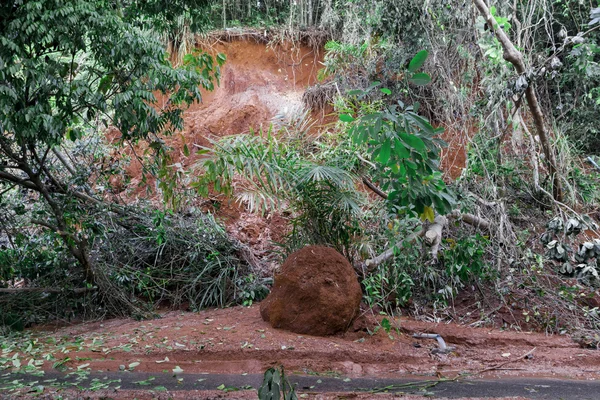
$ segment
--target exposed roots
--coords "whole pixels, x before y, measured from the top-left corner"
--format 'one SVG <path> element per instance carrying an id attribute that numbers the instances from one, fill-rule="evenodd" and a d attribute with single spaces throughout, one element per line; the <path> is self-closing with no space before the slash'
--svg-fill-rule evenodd
<path id="1" fill-rule="evenodd" d="M 337 94 L 337 89 L 334 82 L 329 82 L 324 84 L 317 84 L 313 86 L 307 88 L 303 95 L 302 100 L 305 107 L 309 108 L 316 111 L 319 110 L 323 110 L 328 104 L 332 103 L 334 99 Z"/>

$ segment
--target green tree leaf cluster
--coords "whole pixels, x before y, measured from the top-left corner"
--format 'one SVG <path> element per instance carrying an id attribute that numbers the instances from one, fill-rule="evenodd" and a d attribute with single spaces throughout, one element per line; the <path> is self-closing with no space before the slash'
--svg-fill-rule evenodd
<path id="1" fill-rule="evenodd" d="M 41 213 L 36 223 L 59 234 L 85 271 L 86 280 L 92 284 L 94 280 L 93 266 L 88 253 L 90 235 L 78 220 L 85 217 L 85 213 L 78 217 L 76 202 L 101 203 L 90 192 L 84 193 L 66 183 L 65 175 L 49 168 L 58 145 L 67 140 L 78 140 L 88 130 L 96 129 L 102 123 L 115 126 L 121 133 L 120 141 L 150 140 L 150 147 L 160 153 L 164 145 L 159 136 L 183 128 L 183 107 L 201 99 L 201 88 L 212 90 L 225 58 L 199 53 L 186 57 L 183 67 L 175 68 L 168 61 L 163 44 L 152 31 L 142 29 L 142 22 L 151 17 L 140 12 L 134 17 L 124 17 L 123 11 L 137 3 L 125 2 L 123 6 L 104 0 L 80 0 L 67 2 L 58 0 L 16 0 L 0 3 L 0 187 L 14 185 L 30 191 L 47 204 L 46 212 Z"/>

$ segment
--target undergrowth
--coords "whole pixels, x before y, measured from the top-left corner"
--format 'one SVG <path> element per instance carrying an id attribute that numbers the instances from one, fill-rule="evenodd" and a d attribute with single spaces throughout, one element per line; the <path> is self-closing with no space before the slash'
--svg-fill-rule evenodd
<path id="1" fill-rule="evenodd" d="M 253 275 L 253 268 L 243 259 L 243 245 L 232 241 L 222 226 L 211 215 L 196 213 L 185 215 L 140 209 L 125 208 L 119 214 L 109 213 L 96 216 L 97 229 L 91 253 L 97 276 L 96 287 L 81 287 L 82 278 L 72 267 L 75 263 L 61 247 L 61 241 L 55 233 L 33 231 L 29 235 L 19 234 L 13 239 L 15 247 L 0 248 L 0 282 L 14 286 L 24 285 L 25 290 L 16 289 L 9 293 L 0 293 L 0 302 L 3 312 L 0 316 L 0 323 L 18 329 L 44 321 L 98 318 L 121 316 L 150 317 L 158 307 L 197 309 L 212 306 L 221 306 L 253 300 L 260 300 L 265 294 L 266 288 L 259 278 Z"/>

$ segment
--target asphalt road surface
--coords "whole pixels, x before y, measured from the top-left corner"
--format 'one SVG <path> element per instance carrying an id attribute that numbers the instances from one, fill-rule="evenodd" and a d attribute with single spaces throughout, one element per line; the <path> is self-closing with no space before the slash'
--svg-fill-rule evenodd
<path id="1" fill-rule="evenodd" d="M 457 381 L 441 381 L 434 384 L 435 381 L 415 378 L 381 379 L 367 377 L 352 379 L 342 377 L 293 375 L 288 376 L 291 383 L 297 385 L 297 393 L 352 392 L 395 392 L 417 394 L 426 394 L 434 398 L 486 397 L 490 398 L 519 396 L 534 399 L 565 399 L 600 400 L 600 381 L 587 381 L 529 378 L 485 380 L 475 379 L 461 379 Z M 147 373 L 123 371 L 124 372 L 80 372 L 68 374 L 57 372 L 47 372 L 42 376 L 15 374 L 0 376 L 0 393 L 7 393 L 12 388 L 26 386 L 59 386 L 83 389 L 114 388 L 118 386 L 122 390 L 149 390 L 172 391 L 201 390 L 219 390 L 230 391 L 257 388 L 261 385 L 263 375 L 255 374 L 242 375 L 220 374 L 182 374 L 175 376 L 169 373 Z"/>

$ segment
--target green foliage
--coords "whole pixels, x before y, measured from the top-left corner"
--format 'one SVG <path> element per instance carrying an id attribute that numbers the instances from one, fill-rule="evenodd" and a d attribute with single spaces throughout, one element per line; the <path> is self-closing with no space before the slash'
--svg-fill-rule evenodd
<path id="1" fill-rule="evenodd" d="M 1 16 L 0 33 L 3 45 L 0 49 L 0 89 L 1 124 L 4 130 L 13 135 L 16 142 L 55 144 L 67 138 L 81 138 L 81 133 L 72 126 L 79 121 L 89 122 L 95 120 L 96 115 L 114 112 L 110 121 L 119 128 L 125 138 L 147 138 L 149 134 L 182 127 L 181 111 L 178 107 L 156 108 L 156 92 L 168 95 L 175 106 L 201 99 L 198 83 L 208 89 L 212 87 L 211 76 L 219 73 L 210 56 L 202 55 L 185 68 L 173 69 L 166 60 L 163 45 L 145 32 L 123 20 L 116 11 L 101 2 L 81 1 L 75 5 L 53 0 L 41 0 L 5 5 L 0 9 Z"/>
<path id="2" fill-rule="evenodd" d="M 416 73 L 424 64 L 428 56 L 428 52 L 425 50 L 421 50 L 423 51 L 418 52 L 415 56 L 410 62 L 408 66 L 408 71 L 414 73 Z"/>
<path id="3" fill-rule="evenodd" d="M 13 246 L 0 248 L 0 282 L 14 281 L 17 280 L 36 281 L 40 284 L 52 285 L 55 281 L 64 278 L 68 270 L 72 265 L 74 261 L 70 258 L 65 256 L 65 248 L 63 243 L 59 236 L 53 233 L 46 233 L 39 236 L 35 235 L 26 235 L 23 233 L 18 233 L 13 239 Z"/>
<path id="4" fill-rule="evenodd" d="M 439 171 L 438 150 L 444 143 L 435 137 L 440 133 L 440 129 L 435 129 L 423 118 L 414 112 L 412 107 L 403 108 L 401 104 L 386 107 L 383 111 L 363 115 L 350 130 L 356 143 L 368 146 L 371 157 L 378 167 L 377 177 L 383 190 L 388 192 L 388 204 L 397 211 L 412 211 L 430 218 L 432 208 L 443 214 L 447 213 L 454 203 L 453 196 L 445 184 Z"/>
<path id="5" fill-rule="evenodd" d="M 17 328 L 58 318 L 67 320 L 77 315 L 84 315 L 88 317 L 125 316 L 149 317 L 156 306 L 183 307 L 196 310 L 204 307 L 246 303 L 262 299 L 268 292 L 264 280 L 259 279 L 245 262 L 239 258 L 240 247 L 229 239 L 225 230 L 211 216 L 194 213 L 188 216 L 149 209 L 124 208 L 119 214 L 105 212 L 92 215 L 96 225 L 91 252 L 94 254 L 97 289 L 85 293 L 72 291 L 86 288 L 82 271 L 74 267 L 77 262 L 69 254 L 63 241 L 56 233 L 45 231 L 33 231 L 27 235 L 20 233 L 12 237 L 10 246 L 0 246 L 0 287 L 15 283 L 24 284 L 27 290 L 13 293 L 0 293 L 0 307 L 4 312 L 0 317 L 0 323 Z M 18 225 L 12 225 L 15 230 L 24 229 Z"/>
<path id="6" fill-rule="evenodd" d="M 278 368 L 270 368 L 265 371 L 263 382 L 258 391 L 258 396 L 259 400 L 297 400 L 298 397 L 295 391 L 295 386 L 293 387 L 290 383 L 284 372 L 284 367 Z"/>
<path id="7" fill-rule="evenodd" d="M 366 145 L 373 161 L 377 166 L 377 178 L 383 191 L 389 191 L 387 201 L 391 208 L 397 212 L 415 212 L 423 217 L 433 221 L 434 209 L 443 214 L 449 212 L 455 202 L 452 194 L 446 185 L 439 170 L 439 148 L 446 144 L 436 137 L 443 130 L 434 128 L 427 120 L 417 114 L 412 106 L 405 107 L 402 102 L 382 107 L 380 111 L 360 113 L 358 120 L 347 114 L 341 114 L 340 118 L 343 122 L 354 123 L 350 129 L 354 142 L 361 146 Z M 411 61 L 408 66 L 409 79 L 416 84 L 427 84 L 431 80 L 427 74 L 414 72 L 423 65 L 428 55 L 427 51 L 421 51 Z M 367 91 L 356 90 L 349 92 L 359 99 L 365 97 L 371 89 L 377 86 L 379 82 L 374 82 Z"/>
<path id="8" fill-rule="evenodd" d="M 96 234 L 95 223 L 88 218 L 89 202 L 97 205 L 103 202 L 94 197 L 83 172 L 65 162 L 56 163 L 58 146 L 79 140 L 103 124 L 115 126 L 121 133 L 120 142 L 148 140 L 150 149 L 155 152 L 157 164 L 165 168 L 166 148 L 158 135 L 171 133 L 183 127 L 183 107 L 201 99 L 201 88 L 211 90 L 218 79 L 224 58 L 198 53 L 186 57 L 182 67 L 174 68 L 169 62 L 162 44 L 153 33 L 140 27 L 152 19 L 138 11 L 135 17 L 123 11 L 123 7 L 130 7 L 133 3 L 115 5 L 101 1 L 82 0 L 74 3 L 54 0 L 22 0 L 0 5 L 0 128 L 0 186 L 17 185 L 27 191 L 36 192 L 45 206 L 38 209 L 36 224 L 58 233 L 65 245 L 84 270 L 87 283 L 94 284 L 94 268 L 89 253 L 89 240 Z M 168 175 L 159 173 L 161 188 L 169 197 Z M 70 177 L 80 178 L 78 185 L 71 185 Z M 164 96 L 165 104 L 159 106 L 158 95 Z M 27 203 L 27 195 L 23 192 L 23 202 Z M 169 7 L 165 7 L 162 13 L 168 13 Z"/>
<path id="9" fill-rule="evenodd" d="M 486 253 L 486 249 L 490 243 L 489 239 L 479 234 L 468 236 L 457 240 L 445 239 L 448 246 L 441 255 L 441 261 L 446 268 L 446 272 L 448 276 L 457 278 L 460 284 L 464 284 L 476 280 L 487 279 L 491 277 L 491 270 L 485 257 Z"/>
<path id="10" fill-rule="evenodd" d="M 382 264 L 372 273 L 361 282 L 364 288 L 364 298 L 367 304 L 371 308 L 379 308 L 390 314 L 394 314 L 398 308 L 406 306 L 413 295 L 413 288 L 415 285 L 413 279 L 401 263 L 395 262 L 390 265 Z"/>
<path id="11" fill-rule="evenodd" d="M 547 223 L 546 230 L 542 235 L 540 239 L 546 250 L 546 257 L 558 270 L 558 272 L 567 277 L 576 277 L 578 281 L 595 288 L 600 287 L 600 276 L 599 272 L 600 264 L 600 240 L 587 241 L 579 244 L 576 239 L 579 234 L 588 229 L 596 229 L 598 228 L 594 221 L 587 216 L 565 219 L 559 217 L 555 217 Z"/>

